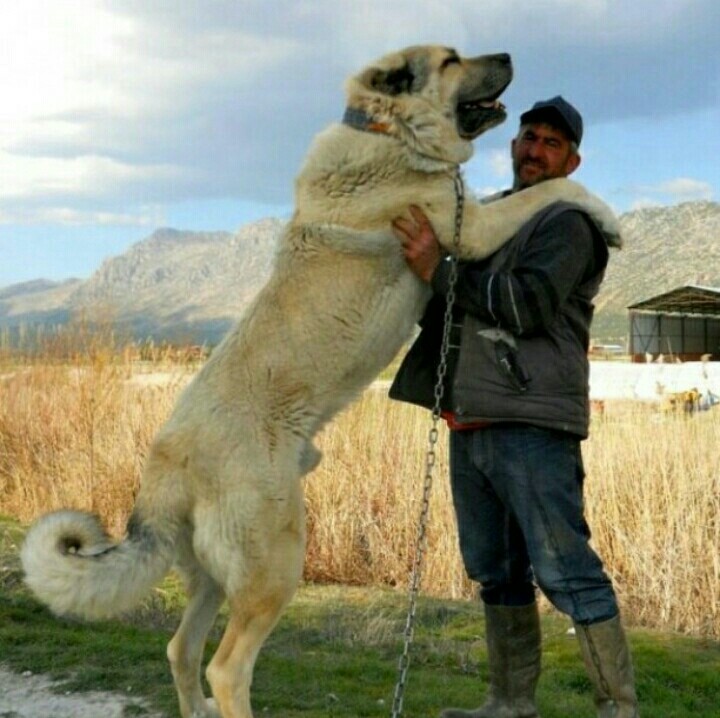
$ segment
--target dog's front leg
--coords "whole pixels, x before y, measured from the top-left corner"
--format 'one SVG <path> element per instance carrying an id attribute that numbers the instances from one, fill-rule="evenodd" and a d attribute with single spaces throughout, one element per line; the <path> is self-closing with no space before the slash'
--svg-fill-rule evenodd
<path id="1" fill-rule="evenodd" d="M 560 178 L 543 182 L 499 200 L 484 204 L 466 201 L 464 209 L 460 246 L 454 249 L 452 233 L 443 232 L 440 240 L 447 250 L 455 252 L 462 259 L 482 259 L 492 254 L 517 233 L 521 227 L 540 211 L 558 201 L 570 202 L 583 208 L 596 220 L 608 237 L 616 237 L 618 246 L 620 242 L 620 232 L 617 220 L 608 206 L 578 183 L 564 178 Z"/>

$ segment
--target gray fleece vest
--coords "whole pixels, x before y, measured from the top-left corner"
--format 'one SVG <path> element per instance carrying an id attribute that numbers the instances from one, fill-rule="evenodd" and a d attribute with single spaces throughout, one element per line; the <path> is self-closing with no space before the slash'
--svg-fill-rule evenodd
<path id="1" fill-rule="evenodd" d="M 593 310 L 592 300 L 600 287 L 605 267 L 593 276 L 584 280 L 560 307 L 556 319 L 546 332 L 528 337 L 511 335 L 469 314 L 463 317 L 459 355 L 452 385 L 452 409 L 458 421 L 515 421 L 568 432 L 584 438 L 588 435 L 589 417 L 589 366 L 587 358 L 587 341 Z M 568 209 L 583 209 L 571 203 L 559 202 L 538 214 L 492 257 L 489 268 L 495 270 L 512 270 L 525 244 L 540 225 Z M 591 220 L 594 229 L 602 236 L 600 228 Z"/>

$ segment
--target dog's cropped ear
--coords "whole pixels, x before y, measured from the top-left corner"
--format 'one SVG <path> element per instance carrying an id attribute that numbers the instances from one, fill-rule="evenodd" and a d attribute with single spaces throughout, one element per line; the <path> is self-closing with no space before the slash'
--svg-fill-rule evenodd
<path id="1" fill-rule="evenodd" d="M 370 68 L 362 75 L 361 82 L 368 88 L 387 95 L 394 96 L 410 92 L 413 88 L 416 77 L 409 63 L 405 63 L 402 67 L 385 70 L 378 68 Z"/>

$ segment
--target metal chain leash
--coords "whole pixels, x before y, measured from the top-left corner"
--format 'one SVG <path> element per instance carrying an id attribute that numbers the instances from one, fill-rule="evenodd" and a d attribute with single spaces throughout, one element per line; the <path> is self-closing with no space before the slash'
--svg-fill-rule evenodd
<path id="1" fill-rule="evenodd" d="M 395 690 L 391 716 L 397 718 L 402 715 L 405 688 L 409 666 L 409 651 L 413 640 L 416 609 L 422 571 L 422 566 L 427 543 L 427 529 L 433 473 L 436 460 L 436 447 L 438 439 L 438 423 L 441 416 L 441 403 L 443 397 L 452 322 L 452 316 L 458 272 L 457 267 L 457 257 L 451 254 L 441 347 L 434 391 L 434 404 L 432 412 L 432 423 L 428 435 L 428 440 L 421 510 L 409 591 L 409 605 L 404 634 L 404 646 L 398 665 L 398 679 Z M 464 205 L 464 187 L 459 165 L 454 176 L 454 184 L 456 203 L 453 243 L 453 250 L 459 248 Z"/>

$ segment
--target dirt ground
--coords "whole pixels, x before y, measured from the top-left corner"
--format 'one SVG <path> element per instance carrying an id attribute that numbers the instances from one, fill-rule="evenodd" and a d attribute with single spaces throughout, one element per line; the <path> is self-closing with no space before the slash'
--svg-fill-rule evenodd
<path id="1" fill-rule="evenodd" d="M 9 672 L 0 666 L 0 718 L 123 718 L 125 706 L 143 705 L 141 700 L 133 698 L 131 694 L 96 692 L 71 693 L 63 691 L 62 687 L 43 676 L 26 673 L 20 675 Z M 158 714 L 147 713 L 145 718 L 163 718 Z"/>

